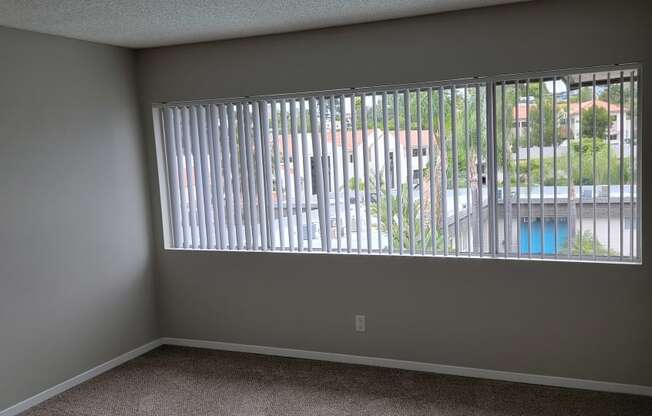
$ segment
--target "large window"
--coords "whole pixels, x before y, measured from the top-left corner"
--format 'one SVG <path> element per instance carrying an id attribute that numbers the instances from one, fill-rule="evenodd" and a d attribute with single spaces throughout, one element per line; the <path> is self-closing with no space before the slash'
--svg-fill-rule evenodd
<path id="1" fill-rule="evenodd" d="M 325 93 L 164 104 L 153 106 L 167 248 L 384 254 L 543 258 L 594 261 L 640 262 L 640 120 L 638 66 L 625 65 L 581 71 L 560 71 L 509 77 L 496 77 Z"/>

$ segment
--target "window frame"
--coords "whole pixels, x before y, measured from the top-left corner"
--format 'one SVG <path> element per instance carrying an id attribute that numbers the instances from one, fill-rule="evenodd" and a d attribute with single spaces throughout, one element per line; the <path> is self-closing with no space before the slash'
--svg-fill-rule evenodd
<path id="1" fill-rule="evenodd" d="M 486 85 L 487 119 L 487 150 L 495 151 L 496 141 L 496 89 L 500 83 L 517 79 L 534 79 L 606 71 L 637 71 L 636 110 L 636 145 L 639 156 L 636 161 L 635 187 L 637 196 L 635 220 L 628 218 L 636 227 L 636 242 L 637 252 L 632 261 L 617 261 L 606 259 L 594 259 L 577 257 L 563 258 L 542 257 L 518 258 L 500 255 L 493 246 L 493 253 L 463 255 L 463 257 L 514 260 L 552 261 L 580 263 L 606 263 L 624 265 L 642 265 L 644 252 L 642 242 L 644 196 L 642 191 L 644 187 L 644 178 L 640 144 L 643 133 L 642 124 L 642 106 L 643 98 L 642 77 L 643 65 L 639 63 L 620 64 L 560 69 L 489 76 L 481 76 L 425 82 L 384 85 L 357 88 L 261 95 L 227 98 L 171 101 L 152 104 L 152 112 L 159 195 L 161 208 L 163 250 L 219 251 L 230 252 L 261 252 L 261 250 L 233 249 L 205 249 L 172 247 L 171 214 L 167 168 L 166 150 L 163 141 L 163 108 L 176 105 L 226 104 L 259 100 L 271 100 L 301 98 L 306 99 L 326 95 L 345 95 L 371 93 L 381 91 L 446 87 L 452 85 L 471 85 L 482 84 Z M 490 194 L 490 210 L 495 210 L 497 205 L 496 171 L 497 167 L 488 154 L 488 159 L 482 162 L 482 180 Z M 370 255 L 368 253 L 325 251 L 300 251 L 275 250 L 271 252 L 284 253 L 328 255 Z M 458 257 L 450 254 L 427 254 L 385 253 L 379 250 L 375 255 L 410 257 Z M 396 188 L 396 178 L 392 176 L 392 188 Z M 348 129 L 351 122 L 347 117 L 344 123 Z M 348 163 L 355 156 L 349 152 Z M 392 160 L 392 167 L 397 161 Z M 495 235 L 489 239 L 496 239 Z"/>

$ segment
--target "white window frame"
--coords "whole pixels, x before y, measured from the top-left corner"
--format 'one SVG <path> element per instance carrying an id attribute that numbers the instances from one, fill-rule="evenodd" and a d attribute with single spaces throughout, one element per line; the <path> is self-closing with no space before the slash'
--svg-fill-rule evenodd
<path id="1" fill-rule="evenodd" d="M 495 152 L 497 143 L 495 122 L 497 106 L 495 100 L 496 89 L 505 81 L 529 79 L 535 80 L 553 76 L 560 77 L 583 73 L 606 71 L 637 71 L 638 85 L 636 92 L 636 126 L 632 120 L 632 126 L 636 131 L 636 152 L 640 152 L 640 146 L 642 134 L 642 109 L 641 64 L 635 63 L 545 71 L 510 75 L 490 76 L 412 84 L 408 84 L 327 91 L 235 98 L 157 103 L 152 105 L 153 124 L 156 146 L 156 154 L 162 218 L 163 222 L 163 245 L 166 250 L 198 250 L 194 247 L 175 247 L 172 229 L 172 212 L 170 198 L 170 182 L 167 174 L 168 164 L 164 139 L 165 132 L 163 110 L 170 106 L 240 103 L 256 100 L 291 100 L 299 97 L 307 99 L 314 97 L 367 94 L 374 94 L 380 91 L 396 91 L 416 89 L 434 89 L 454 85 L 459 86 L 485 84 L 486 88 L 487 112 L 487 152 Z M 642 157 L 637 153 L 635 169 L 636 203 L 631 212 L 636 218 L 633 222 L 636 227 L 636 253 L 626 257 L 621 253 L 620 260 L 609 257 L 605 259 L 570 256 L 556 256 L 526 257 L 531 260 L 629 264 L 642 264 L 642 234 L 643 178 Z M 482 181 L 487 183 L 487 191 L 489 195 L 489 246 L 479 253 L 468 253 L 469 257 L 501 258 L 512 259 L 516 256 L 498 254 L 498 233 L 490 228 L 496 227 L 496 209 L 498 201 L 496 194 L 496 177 L 497 167 L 491 153 L 487 153 L 487 160 L 482 160 Z M 446 252 L 431 254 L 415 251 L 396 253 L 386 253 L 380 250 L 375 253 L 371 252 L 363 254 L 441 257 L 459 256 L 459 254 Z M 353 252 L 328 250 L 329 254 L 358 254 Z M 224 249 L 220 251 L 259 251 L 261 250 Z M 354 157 L 354 152 L 347 152 L 347 163 Z M 302 253 L 326 253 L 327 249 L 322 251 L 302 251 Z M 621 215 L 621 229 L 626 225 Z M 350 125 L 351 121 L 347 116 L 345 125 Z M 278 248 L 275 252 L 289 252 Z M 426 156 L 431 152 L 425 147 Z M 355 114 L 352 121 L 355 129 Z M 396 155 L 392 161 L 397 164 Z M 359 162 L 354 159 L 351 165 Z M 520 129 L 529 129 L 529 125 Z M 395 185 L 397 178 L 393 177 Z M 356 224 L 351 229 L 357 229 Z M 408 158 L 412 157 L 411 151 Z M 631 222 L 631 216 L 627 219 Z"/>

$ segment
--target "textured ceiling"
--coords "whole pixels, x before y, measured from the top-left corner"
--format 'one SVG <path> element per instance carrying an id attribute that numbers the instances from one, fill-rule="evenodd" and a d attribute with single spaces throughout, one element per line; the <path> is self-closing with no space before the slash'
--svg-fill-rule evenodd
<path id="1" fill-rule="evenodd" d="M 515 2 L 514 0 L 220 0 L 23 0 L 0 0 L 0 26 L 4 26 L 133 48 L 151 47 L 294 31 L 411 16 Z"/>

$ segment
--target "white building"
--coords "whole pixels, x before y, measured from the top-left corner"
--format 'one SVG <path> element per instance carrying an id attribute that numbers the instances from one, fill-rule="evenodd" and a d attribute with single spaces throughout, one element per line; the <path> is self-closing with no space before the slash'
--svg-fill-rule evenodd
<path id="1" fill-rule="evenodd" d="M 595 100 L 596 109 L 601 108 L 610 113 L 609 135 L 609 139 L 613 141 L 620 141 L 621 106 L 601 100 Z M 580 104 L 576 102 L 570 104 L 570 120 L 571 130 L 573 138 L 578 138 L 580 133 Z M 623 132 L 623 137 L 627 142 L 631 137 L 631 121 L 629 109 L 624 108 L 623 115 L 624 115 Z M 593 101 L 589 100 L 581 103 L 581 110 L 584 116 L 586 109 L 593 109 Z M 561 111 L 566 112 L 566 106 L 564 105 Z"/>
<path id="2" fill-rule="evenodd" d="M 408 184 L 408 167 L 410 169 L 414 184 L 419 182 L 421 175 L 419 169 L 419 155 L 421 155 L 421 167 L 425 170 L 429 165 L 429 130 L 400 131 L 398 136 L 399 154 L 396 154 L 396 136 L 392 130 L 386 139 L 381 129 L 367 131 L 367 146 L 366 151 L 370 174 L 375 176 L 376 171 L 380 174 L 381 183 L 385 181 L 385 148 L 387 144 L 390 189 L 396 190 L 397 184 Z M 328 169 L 329 184 L 325 183 L 327 192 L 343 191 L 346 170 L 350 186 L 357 173 L 358 181 L 363 181 L 365 153 L 363 131 L 339 130 L 334 131 L 326 130 L 326 150 L 323 155 L 323 163 Z M 290 182 L 287 187 L 293 195 L 294 173 L 298 170 L 300 186 L 305 189 L 306 172 L 311 178 L 309 186 L 312 195 L 316 195 L 317 182 L 313 146 L 312 134 L 307 132 L 305 140 L 299 131 L 296 140 L 297 148 L 295 153 L 292 145 L 295 141 L 291 133 L 287 135 L 284 148 L 283 135 L 277 136 L 276 144 L 279 155 L 280 184 L 285 185 L 285 164 L 284 149 L 288 152 L 288 169 Z M 408 141 L 411 155 L 409 167 L 405 154 L 408 148 Z M 371 177 L 370 182 L 375 184 L 375 177 Z M 322 142 L 320 134 L 319 145 L 321 150 Z M 419 147 L 419 133 L 421 137 L 421 147 Z M 309 161 L 308 170 L 305 165 L 305 161 Z M 306 154 L 303 147 L 304 141 L 306 145 Z M 378 163 L 376 167 L 376 151 Z"/>
<path id="3" fill-rule="evenodd" d="M 596 100 L 595 104 L 596 108 L 601 108 L 610 113 L 609 136 L 610 140 L 615 141 L 620 141 L 621 106 L 601 100 Z M 528 112 L 528 107 L 526 103 L 518 103 L 518 115 L 516 106 L 512 111 L 513 119 L 516 120 L 511 127 L 516 128 L 518 125 L 520 137 L 525 137 L 527 132 L 528 122 L 527 116 Z M 578 138 L 580 131 L 580 106 L 578 102 L 570 103 L 570 128 L 572 138 Z M 559 103 L 557 109 L 559 138 L 565 136 L 565 126 L 566 120 L 567 104 L 563 103 Z M 629 110 L 624 107 L 623 132 L 623 136 L 626 142 L 631 138 L 631 119 Z M 593 108 L 593 100 L 582 101 L 581 108 L 582 112 Z M 537 107 L 536 103 L 531 102 L 529 106 L 530 112 Z M 533 138 L 534 142 L 538 138 Z"/>

